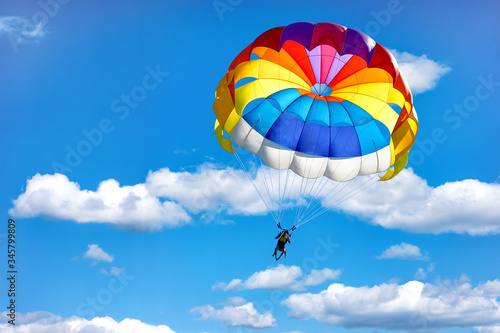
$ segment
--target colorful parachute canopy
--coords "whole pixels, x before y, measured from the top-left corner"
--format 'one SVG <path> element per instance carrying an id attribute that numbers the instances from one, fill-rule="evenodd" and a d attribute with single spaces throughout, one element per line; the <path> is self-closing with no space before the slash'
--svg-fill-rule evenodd
<path id="1" fill-rule="evenodd" d="M 297 23 L 266 31 L 236 57 L 216 88 L 216 100 L 213 105 L 216 116 L 215 132 L 221 147 L 230 152 L 234 152 L 234 144 L 257 155 L 270 167 L 281 170 L 288 169 L 305 178 L 315 178 L 323 176 L 339 181 L 347 181 L 359 175 L 366 175 L 387 171 L 381 180 L 391 179 L 404 168 L 418 128 L 418 121 L 409 87 L 399 70 L 395 59 L 388 50 L 361 32 L 331 23 Z"/>

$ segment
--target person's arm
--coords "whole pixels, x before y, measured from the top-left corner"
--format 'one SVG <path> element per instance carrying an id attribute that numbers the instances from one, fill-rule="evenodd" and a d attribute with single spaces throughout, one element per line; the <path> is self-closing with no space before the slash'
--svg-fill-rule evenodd
<path id="1" fill-rule="evenodd" d="M 277 239 L 280 237 L 281 233 L 280 233 L 274 238 Z"/>

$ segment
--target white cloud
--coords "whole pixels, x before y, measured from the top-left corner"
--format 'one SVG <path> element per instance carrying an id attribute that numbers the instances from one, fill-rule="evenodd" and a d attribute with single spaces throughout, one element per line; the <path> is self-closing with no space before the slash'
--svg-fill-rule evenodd
<path id="1" fill-rule="evenodd" d="M 222 305 L 228 305 L 237 306 L 242 305 L 247 303 L 247 302 L 244 298 L 240 297 L 228 297 L 226 302 Z"/>
<path id="2" fill-rule="evenodd" d="M 146 231 L 155 231 L 165 227 L 175 227 L 190 223 L 192 219 L 189 214 L 201 214 L 202 222 L 227 224 L 233 222 L 218 216 L 222 213 L 251 215 L 267 213 L 266 208 L 245 172 L 231 168 L 219 169 L 212 164 L 203 164 L 194 172 L 173 172 L 168 169 L 161 169 L 155 172 L 150 172 L 145 182 L 131 186 L 122 186 L 112 178 L 101 182 L 96 191 L 81 189 L 78 183 L 71 181 L 63 174 L 45 175 L 36 174 L 33 178 L 27 180 L 26 190 L 17 199 L 13 200 L 14 207 L 8 211 L 13 217 L 40 217 L 71 220 L 81 223 L 109 223 L 120 227 Z"/>
<path id="3" fill-rule="evenodd" d="M 123 272 L 123 270 L 124 269 L 113 266 L 112 266 L 110 270 L 108 271 L 105 269 L 100 269 L 100 272 L 105 275 L 121 275 Z"/>
<path id="4" fill-rule="evenodd" d="M 212 288 L 214 290 L 224 290 L 222 291 L 237 290 L 268 289 L 273 290 L 291 290 L 296 291 L 303 290 L 305 286 L 312 286 L 321 284 L 328 280 L 335 280 L 339 278 L 341 271 L 327 268 L 320 270 L 312 270 L 310 274 L 305 276 L 301 268 L 297 266 L 287 266 L 280 264 L 278 266 L 257 272 L 244 281 L 240 279 L 232 279 L 229 283 L 221 282 L 216 283 Z"/>
<path id="5" fill-rule="evenodd" d="M 11 16 L 5 17 L 0 17 L 0 36 L 7 35 L 11 40 L 13 42 L 17 44 L 24 44 L 24 43 L 36 41 L 45 36 L 47 32 L 45 26 L 45 21 L 41 21 L 36 24 L 34 24 L 29 20 L 27 18 L 15 16 Z"/>
<path id="6" fill-rule="evenodd" d="M 113 256 L 112 256 L 107 253 L 101 248 L 96 244 L 91 244 L 89 245 L 88 246 L 88 250 L 83 254 L 83 258 L 94 259 L 92 260 L 98 261 L 111 262 L 114 260 Z"/>
<path id="7" fill-rule="evenodd" d="M 120 268 L 113 266 L 110 270 L 110 274 L 113 275 L 121 275 L 123 273 L 123 269 L 121 268 Z"/>
<path id="8" fill-rule="evenodd" d="M 406 52 L 399 52 L 395 50 L 389 50 L 395 57 L 398 63 L 400 71 L 402 72 L 409 85 L 412 92 L 415 95 L 435 88 L 439 79 L 452 69 L 446 65 L 428 59 L 426 55 L 416 56 Z"/>
<path id="9" fill-rule="evenodd" d="M 404 259 L 412 259 L 427 260 L 430 258 L 422 256 L 420 248 L 414 245 L 402 242 L 402 244 L 394 245 L 385 250 L 382 254 L 377 257 L 380 259 L 389 259 L 393 258 Z"/>
<path id="10" fill-rule="evenodd" d="M 488 281 L 473 288 L 465 277 L 458 280 L 449 280 L 434 285 L 417 281 L 411 281 L 401 285 L 395 283 L 376 285 L 372 287 L 352 287 L 341 284 L 331 284 L 327 289 L 315 294 L 309 293 L 293 294 L 281 303 L 290 309 L 288 316 L 297 319 L 315 319 L 328 325 L 345 327 L 350 329 L 363 328 L 403 331 L 436 330 L 442 330 L 455 327 L 466 328 L 480 327 L 487 329 L 500 326 L 500 303 L 497 299 L 500 295 L 500 280 Z"/>
<path id="11" fill-rule="evenodd" d="M 245 172 L 231 168 L 219 169 L 214 165 L 206 163 L 200 166 L 195 173 L 185 172 L 173 172 L 166 168 L 160 170 L 155 172 L 150 172 L 147 179 L 147 185 L 151 193 L 156 196 L 168 198 L 179 203 L 193 213 L 198 213 L 204 211 L 226 211 L 230 214 L 245 214 L 249 215 L 258 214 L 264 214 L 266 209 Z"/>
<path id="12" fill-rule="evenodd" d="M 255 308 L 252 302 L 241 304 L 241 298 L 238 298 L 238 301 L 235 305 L 234 300 L 229 300 L 229 304 L 223 305 L 223 307 L 219 309 L 214 308 L 212 305 L 208 305 L 192 308 L 190 312 L 193 313 L 198 313 L 201 315 L 201 319 L 206 320 L 210 319 L 216 321 L 222 322 L 227 327 L 265 328 L 275 326 L 275 319 L 269 311 L 265 313 L 259 313 Z"/>
<path id="13" fill-rule="evenodd" d="M 415 279 L 425 279 L 428 275 L 429 273 L 433 272 L 433 271 L 435 267 L 435 263 L 430 263 L 427 269 L 419 268 L 415 274 Z"/>
<path id="14" fill-rule="evenodd" d="M 500 210 L 498 206 L 500 199 L 500 184 L 494 183 L 487 183 L 472 179 L 446 183 L 437 187 L 431 187 L 410 168 L 404 170 L 396 177 L 390 181 L 380 182 L 351 198 L 342 204 L 342 208 L 345 212 L 359 216 L 388 229 L 401 229 L 418 233 L 432 233 L 436 234 L 445 232 L 466 233 L 474 235 L 500 234 Z"/>
<path id="15" fill-rule="evenodd" d="M 320 270 L 314 270 L 316 269 L 311 270 L 310 274 L 306 277 L 303 283 L 304 286 L 312 286 L 319 285 L 327 281 L 328 280 L 336 280 L 340 277 L 341 271 L 342 270 L 334 270 L 327 268 Z"/>
<path id="16" fill-rule="evenodd" d="M 182 207 L 171 201 L 160 202 L 159 198 L 152 195 L 145 184 L 140 184 L 132 186 L 120 186 L 116 180 L 110 179 L 101 182 L 96 191 L 82 190 L 78 183 L 72 182 L 64 175 L 60 174 L 48 175 L 37 174 L 27 181 L 26 190 L 14 202 L 14 207 L 9 211 L 11 215 L 19 217 L 33 217 L 40 216 L 55 219 L 62 219 L 71 220 L 81 223 L 110 223 L 120 227 L 148 231 L 158 230 L 165 226 L 172 227 L 183 225 L 190 222 L 191 218 Z"/>
<path id="17" fill-rule="evenodd" d="M 149 173 L 145 182 L 130 186 L 122 186 L 114 179 L 102 181 L 96 191 L 81 189 L 78 183 L 69 181 L 66 176 L 61 174 L 47 175 L 38 174 L 27 180 L 26 191 L 13 201 L 14 207 L 8 212 L 15 217 L 41 217 L 72 220 L 81 223 L 110 223 L 120 227 L 146 231 L 156 231 L 165 226 L 170 227 L 183 225 L 190 222 L 193 214 L 200 214 L 201 222 L 227 224 L 233 221 L 220 215 L 265 215 L 268 209 L 253 186 L 259 188 L 261 195 L 267 196 L 266 190 L 271 184 L 275 187 L 269 190 L 274 199 L 283 198 L 283 207 L 290 207 L 307 203 L 299 195 L 300 191 L 307 193 L 312 191 L 312 185 L 320 183 L 313 180 L 301 181 L 293 172 L 283 173 L 267 168 L 260 168 L 252 176 L 252 181 L 244 171 L 231 168 L 222 169 L 210 163 L 204 163 L 194 172 L 173 172 L 167 168 Z M 282 188 L 290 177 L 286 196 L 279 196 L 278 185 Z M 271 199 L 267 198 L 270 209 L 275 211 L 278 207 L 276 203 L 270 204 Z M 293 182 L 294 176 L 300 180 Z"/>
<path id="18" fill-rule="evenodd" d="M 175 172 L 165 169 L 149 173 L 145 182 L 131 186 L 122 186 L 114 179 L 102 181 L 96 191 L 81 189 L 78 183 L 72 182 L 64 175 L 36 175 L 27 181 L 26 191 L 13 201 L 14 207 L 8 211 L 14 217 L 40 217 L 71 220 L 81 223 L 108 223 L 124 228 L 146 231 L 155 231 L 165 227 L 181 226 L 191 222 L 193 215 L 199 215 L 200 220 L 207 223 L 231 223 L 225 215 L 261 215 L 267 213 L 267 209 L 246 173 L 229 167 L 223 170 L 212 164 L 203 164 L 194 172 Z M 410 169 L 405 169 L 395 178 L 386 182 L 378 182 L 365 190 L 358 193 L 357 186 L 366 187 L 366 179 L 356 178 L 331 191 L 337 183 L 325 179 L 298 181 L 292 177 L 300 178 L 290 171 L 281 173 L 275 170 L 269 172 L 259 169 L 253 176 L 253 184 L 266 196 L 265 186 L 273 184 L 274 199 L 282 199 L 284 209 L 300 206 L 304 207 L 308 203 L 299 194 L 314 192 L 319 191 L 314 197 L 316 201 L 309 206 L 309 217 L 318 206 L 320 210 L 341 210 L 368 220 L 385 228 L 405 230 L 420 233 L 436 233 L 450 232 L 483 235 L 500 233 L 500 210 L 496 208 L 500 199 L 500 183 L 486 183 L 471 179 L 447 183 L 437 187 L 431 187 Z M 275 213 L 278 206 L 266 199 L 271 210 Z M 351 197 L 336 207 L 335 202 L 347 197 Z M 286 183 L 286 195 L 282 195 Z M 267 184 L 262 180 L 267 176 Z"/>
<path id="19" fill-rule="evenodd" d="M 417 279 L 424 279 L 427 275 L 423 268 L 418 268 L 418 269 L 414 276 L 416 280 Z"/>
<path id="20" fill-rule="evenodd" d="M 500 333 L 500 325 L 496 326 L 484 327 L 475 327 L 478 331 L 480 333 Z"/>
<path id="21" fill-rule="evenodd" d="M 229 219 L 225 219 L 220 212 L 214 211 L 209 211 L 211 212 L 207 212 L 200 215 L 200 220 L 202 223 L 209 224 L 209 223 L 220 224 L 225 225 L 234 224 L 234 220 Z"/>
<path id="22" fill-rule="evenodd" d="M 0 313 L 0 331 L 7 333 L 51 333 L 55 332 L 76 333 L 105 333 L 109 332 L 118 333 L 176 333 L 166 325 L 150 325 L 135 319 L 125 318 L 120 323 L 109 317 L 95 317 L 91 321 L 77 316 L 73 316 L 66 318 L 60 317 L 50 313 L 41 311 L 31 313 L 24 314 L 18 313 L 16 316 L 16 321 L 15 330 L 13 325 L 6 323 L 9 319 L 7 311 Z"/>

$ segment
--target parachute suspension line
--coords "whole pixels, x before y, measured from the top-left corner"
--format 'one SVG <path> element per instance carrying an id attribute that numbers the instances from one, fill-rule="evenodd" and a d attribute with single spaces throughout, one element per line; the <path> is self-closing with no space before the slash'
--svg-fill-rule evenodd
<path id="1" fill-rule="evenodd" d="M 378 177 L 375 173 L 375 175 L 370 175 L 370 178 L 369 178 L 361 184 L 356 187 L 355 189 L 350 191 L 331 204 L 338 205 L 352 197 L 364 191 L 374 184 L 378 182 Z M 319 207 L 314 213 L 300 224 L 300 226 L 310 221 L 326 212 L 331 209 L 324 207 Z M 325 205 L 329 203 L 335 196 L 324 202 Z M 365 185 L 368 183 L 367 187 Z"/>
<path id="2" fill-rule="evenodd" d="M 321 177 L 317 177 L 313 180 L 310 178 L 302 178 L 304 185 L 300 191 L 300 199 L 305 202 L 297 208 L 297 213 L 294 221 L 294 225 L 298 224 L 297 223 L 306 213 L 311 204 L 315 199 L 313 192 L 318 189 L 321 183 L 321 179 L 317 187 L 318 179 Z"/>
<path id="3" fill-rule="evenodd" d="M 238 154 L 237 150 L 234 154 L 241 166 L 244 170 L 252 185 L 260 197 L 262 201 L 265 205 L 269 213 L 270 213 L 274 220 L 276 220 L 276 218 L 273 213 L 273 212 L 268 205 L 266 201 L 260 192 L 257 188 L 247 168 L 244 164 L 239 155 Z"/>
<path id="4" fill-rule="evenodd" d="M 334 198 L 346 188 L 349 184 L 348 182 L 337 182 L 337 183 L 331 190 L 322 197 L 332 199 Z M 319 199 L 313 206 L 310 211 L 314 211 L 319 207 L 317 206 L 321 206 L 321 202 Z M 337 190 L 337 189 L 340 185 L 340 189 Z M 330 194 L 334 193 L 333 194 L 333 195 Z"/>
<path id="5" fill-rule="evenodd" d="M 302 194 L 301 192 L 301 195 L 302 199 L 306 201 L 306 205 L 299 206 L 299 212 L 298 212 L 296 220 L 294 221 L 294 225 L 299 221 L 301 220 L 303 216 L 307 213 L 307 211 L 311 204 L 314 200 L 314 196 L 313 192 L 315 192 L 314 187 L 316 185 L 318 178 L 315 178 L 309 190 L 307 190 L 307 185 L 311 183 L 310 179 L 306 180 L 306 188 Z M 321 183 L 321 179 L 316 189 L 317 190 L 318 189 Z"/>
<path id="6" fill-rule="evenodd" d="M 322 177 L 318 177 L 315 179 L 310 191 L 308 192 L 309 200 L 307 206 L 302 211 L 299 217 L 295 222 L 294 220 L 294 225 L 300 222 L 307 214 L 309 210 L 309 208 L 315 199 L 323 190 L 323 189 L 328 182 L 329 178 L 323 176 Z M 318 183 L 316 187 L 316 189 L 314 189 L 315 184 Z M 327 159 L 324 163 L 328 163 Z M 319 182 L 316 181 L 320 178 Z"/>
<path id="7" fill-rule="evenodd" d="M 348 182 L 337 182 L 335 186 L 326 193 L 327 194 L 322 197 L 325 198 L 329 198 L 329 200 L 333 199 L 334 198 L 346 188 L 349 184 Z M 314 215 L 317 211 L 317 210 L 323 208 L 321 207 L 322 205 L 321 200 L 318 200 L 312 207 L 310 211 L 313 212 L 308 216 Z M 298 225 L 300 225 L 304 224 L 302 220 L 298 221 Z M 340 189 L 337 190 L 337 189 L 340 185 Z"/>
<path id="8" fill-rule="evenodd" d="M 311 182 L 310 178 L 304 177 L 303 180 L 305 185 L 303 189 L 301 188 L 300 194 L 300 198 L 304 201 L 305 201 L 305 204 L 299 206 L 297 210 L 297 215 L 294 221 L 294 226 L 296 223 L 297 219 L 299 219 L 305 209 L 308 205 L 309 204 L 308 199 L 309 198 L 310 200 L 310 195 L 309 195 L 312 189 L 312 187 L 308 189 L 309 186 Z M 309 168 L 306 163 L 306 170 L 309 170 Z M 314 181 L 314 184 L 317 179 L 317 177 Z M 305 162 L 309 164 L 310 161 Z"/>
<path id="9" fill-rule="evenodd" d="M 280 192 L 278 193 L 280 196 L 280 210 L 278 215 L 280 220 L 282 220 L 284 216 L 285 210 L 285 206 L 286 190 L 288 183 L 288 178 L 290 174 L 288 172 L 288 168 L 285 172 L 286 172 L 286 175 L 283 186 L 283 190 L 282 192 L 280 187 Z M 280 172 L 280 181 L 281 179 L 283 173 L 284 172 Z"/>
<path id="10" fill-rule="evenodd" d="M 252 154 L 255 164 L 259 163 L 260 167 L 258 168 L 257 172 L 260 176 L 262 180 L 270 202 L 272 206 L 272 211 L 270 212 L 273 217 L 273 218 L 278 225 L 279 223 L 278 217 L 276 214 L 276 205 L 274 193 L 274 189 L 272 187 L 272 182 L 268 181 L 267 177 L 269 174 L 269 178 L 271 178 L 271 175 L 269 169 L 263 163 L 261 159 L 256 157 L 256 155 Z"/>
<path id="11" fill-rule="evenodd" d="M 255 179 L 257 182 L 257 177 L 260 177 L 265 188 L 269 200 L 265 200 L 263 194 L 254 182 L 247 167 L 238 153 L 238 151 L 242 150 L 236 150 L 234 154 L 236 157 L 240 165 L 246 173 L 254 188 L 259 195 L 261 199 L 264 203 L 268 211 L 275 221 L 279 223 L 275 214 L 275 210 L 273 198 L 269 189 L 267 179 L 265 178 L 265 174 L 262 167 L 262 162 L 260 158 L 256 158 L 256 155 L 252 154 L 251 155 L 254 161 L 253 165 L 256 171 Z M 261 121 L 260 116 L 259 118 L 252 127 L 252 129 Z M 258 168 L 257 165 L 258 165 L 257 161 L 258 159 L 262 168 Z M 249 164 L 248 168 L 251 167 L 249 158 L 248 160 Z M 269 206 L 270 203 L 272 207 Z"/>
<path id="12" fill-rule="evenodd" d="M 279 195 L 281 193 L 284 195 L 280 196 L 280 210 L 278 216 L 278 217 L 280 221 L 283 219 L 285 211 L 284 206 L 285 199 L 287 196 L 286 197 L 287 186 L 289 181 L 290 169 L 287 169 L 286 172 L 286 176 L 284 184 L 284 188 L 282 192 L 280 187 Z M 280 173 L 280 177 L 281 179 L 281 174 L 283 173 Z"/>
<path id="13" fill-rule="evenodd" d="M 273 182 L 272 168 L 265 166 L 261 159 L 259 159 L 261 162 L 261 168 L 266 168 L 268 171 L 269 178 L 271 191 L 272 191 L 272 199 L 274 206 L 274 208 L 277 212 L 278 210 L 278 204 L 276 198 L 275 190 Z"/>
<path id="14" fill-rule="evenodd" d="M 291 169 L 288 169 L 287 172 L 287 177 L 291 177 L 291 183 L 288 190 L 288 194 L 284 193 L 284 198 L 291 197 L 290 195 L 293 194 L 294 189 L 296 188 L 295 183 L 296 183 L 296 179 L 300 177 L 294 173 Z M 284 211 L 283 214 L 285 213 Z M 300 198 L 300 195 L 299 196 Z"/>
<path id="15" fill-rule="evenodd" d="M 272 215 L 276 222 L 279 227 L 282 220 L 282 216 L 279 212 L 283 210 L 280 200 L 280 188 L 276 189 L 276 181 L 273 182 L 274 174 L 278 173 L 278 177 L 280 177 L 279 171 L 276 171 L 264 163 L 261 158 L 257 157 L 257 155 L 252 154 L 255 162 L 259 161 L 260 167 L 259 169 L 261 177 L 262 177 L 264 186 L 269 196 L 273 211 Z"/>
<path id="16" fill-rule="evenodd" d="M 322 178 L 318 184 L 315 191 L 308 194 L 309 198 L 307 205 L 301 212 L 298 217 L 294 224 L 298 224 L 307 214 L 308 213 L 312 203 L 315 201 L 316 195 L 320 192 L 322 187 L 324 186 L 324 182 Z M 323 181 L 323 185 L 321 184 Z"/>
<path id="17" fill-rule="evenodd" d="M 332 200 L 343 192 L 345 188 L 352 184 L 352 181 L 344 181 L 346 182 L 337 181 L 336 185 L 325 195 L 324 194 L 323 198 L 327 198 L 327 202 Z M 311 209 L 312 213 L 307 217 L 307 221 L 311 220 L 311 215 L 316 217 L 322 214 L 330 209 L 324 207 L 324 203 L 322 206 L 322 201 L 318 200 Z M 305 218 L 305 213 L 299 222 L 298 220 L 298 226 L 306 223 L 301 220 Z M 343 186 L 337 191 L 337 187 L 342 183 Z M 344 196 L 350 193 L 356 189 L 347 192 Z M 355 170 L 355 166 L 351 170 L 351 172 Z M 317 214 L 319 210 L 322 213 Z M 334 193 L 331 197 L 332 191 Z"/>
<path id="18" fill-rule="evenodd" d="M 279 197 L 279 189 L 274 188 L 276 187 L 273 173 L 276 172 L 272 168 L 266 165 L 262 160 L 263 159 L 257 158 L 255 154 L 254 157 L 260 161 L 261 169 L 264 175 L 267 172 L 266 182 L 267 180 L 267 188 L 270 189 L 269 197 L 270 195 L 273 206 L 274 211 L 275 209 L 275 215 L 278 223 L 282 222 L 279 218 L 279 213 L 280 205 L 278 199 L 277 201 L 277 197 Z"/>
<path id="19" fill-rule="evenodd" d="M 242 160 L 237 151 L 234 154 L 241 166 L 245 172 L 251 183 L 254 188 L 265 205 L 268 211 L 272 216 L 273 214 L 273 212 L 268 205 L 267 201 L 264 198 L 254 182 L 248 169 Z M 258 169 L 257 171 L 256 178 L 258 175 Z M 274 217 L 273 215 L 273 219 L 275 219 Z"/>
<path id="20" fill-rule="evenodd" d="M 299 206 L 296 209 L 294 221 L 294 225 L 295 225 L 297 220 L 301 214 L 304 204 L 303 206 L 303 202 L 306 198 L 306 194 L 305 196 L 307 185 L 307 178 L 303 177 L 301 177 L 301 185 L 300 187 L 298 200 L 296 204 Z"/>
<path id="21" fill-rule="evenodd" d="M 335 186 L 332 188 L 330 190 L 327 194 L 322 197 L 326 197 L 331 196 L 329 195 L 337 189 L 337 187 L 342 183 L 337 181 Z M 330 179 L 326 177 L 322 177 L 324 178 L 324 182 L 323 185 L 317 194 L 318 194 L 323 191 L 324 187 L 329 183 Z M 319 206 L 317 205 L 321 205 L 321 201 L 318 200 L 313 206 L 312 205 L 311 211 L 313 211 Z M 301 220 L 305 218 L 306 214 L 304 214 L 300 219 L 295 222 L 300 225 L 301 223 L 302 225 Z M 339 193 L 343 188 L 338 192 L 336 192 L 334 193 Z M 345 184 L 344 187 L 346 186 Z"/>
<path id="22" fill-rule="evenodd" d="M 303 189 L 306 177 L 299 177 L 301 178 L 301 182 L 299 192 L 299 196 L 297 204 L 298 205 L 302 204 L 299 202 L 303 197 L 304 190 Z M 298 206 L 300 207 L 295 210 L 295 216 L 294 221 L 297 221 L 298 215 L 301 209 L 300 208 L 302 207 Z M 295 223 L 294 224 L 295 226 Z"/>
<path id="23" fill-rule="evenodd" d="M 363 184 L 360 185 L 356 188 L 339 199 L 340 200 L 336 202 L 336 206 L 337 205 L 345 201 L 346 201 L 352 197 L 366 190 L 373 185 L 378 182 L 378 176 L 376 175 L 370 175 L 370 178 L 366 180 Z M 368 184 L 369 185 L 365 186 L 364 185 Z"/>
<path id="24" fill-rule="evenodd" d="M 364 191 L 371 186 L 377 182 L 372 182 L 367 185 L 367 186 L 356 191 L 356 190 L 357 189 L 364 185 L 372 179 L 370 179 L 356 188 L 356 189 L 347 194 L 342 197 L 332 204 L 334 205 L 338 205 L 359 193 Z M 301 225 L 306 223 L 321 215 L 331 209 L 327 208 L 323 208 L 323 209 L 310 216 L 308 219 L 304 220 L 301 224 Z"/>

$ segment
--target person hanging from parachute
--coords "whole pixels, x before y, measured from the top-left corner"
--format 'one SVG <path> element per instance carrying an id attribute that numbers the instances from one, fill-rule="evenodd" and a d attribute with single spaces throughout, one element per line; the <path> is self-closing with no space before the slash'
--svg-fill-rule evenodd
<path id="1" fill-rule="evenodd" d="M 275 257 L 277 262 L 280 259 L 283 254 L 285 254 L 285 259 L 286 257 L 286 242 L 291 243 L 290 239 L 290 235 L 289 231 L 285 229 L 280 232 L 280 233 L 274 238 L 279 240 L 274 250 L 273 256 Z M 278 258 L 277 254 L 277 251 L 281 251 L 281 253 Z"/>
<path id="2" fill-rule="evenodd" d="M 286 242 L 291 243 L 290 238 L 291 238 L 291 234 L 289 230 L 287 229 L 282 229 L 279 223 L 278 226 L 279 230 L 280 228 L 280 233 L 274 238 L 279 240 L 276 246 L 272 255 L 276 258 L 276 262 L 280 259 L 283 254 L 287 257 L 286 252 Z M 282 251 L 278 258 L 277 253 L 278 251 Z M 295 230 L 295 226 L 291 229 L 291 231 Z"/>

